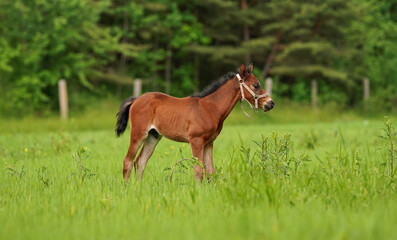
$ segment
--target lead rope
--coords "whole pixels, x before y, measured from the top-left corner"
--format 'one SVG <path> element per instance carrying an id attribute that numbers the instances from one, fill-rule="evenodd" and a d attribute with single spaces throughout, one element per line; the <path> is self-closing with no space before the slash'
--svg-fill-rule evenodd
<path id="1" fill-rule="evenodd" d="M 243 108 L 242 104 L 242 100 L 240 100 L 240 105 L 241 109 L 246 116 L 251 119 L 250 115 L 248 113 L 247 114 Z"/>
<path id="2" fill-rule="evenodd" d="M 242 101 L 244 101 L 248 102 L 249 105 L 252 110 L 257 111 L 258 107 L 258 100 L 261 98 L 268 97 L 269 95 L 267 93 L 260 95 L 255 94 L 245 83 L 243 79 L 241 78 L 239 74 L 236 74 L 239 84 L 242 97 L 240 100 L 240 106 L 242 110 L 247 117 L 251 119 L 251 118 L 244 110 L 242 106 Z M 243 85 L 247 90 L 251 95 L 252 95 L 255 100 L 255 109 L 251 104 L 245 97 L 243 89 Z"/>

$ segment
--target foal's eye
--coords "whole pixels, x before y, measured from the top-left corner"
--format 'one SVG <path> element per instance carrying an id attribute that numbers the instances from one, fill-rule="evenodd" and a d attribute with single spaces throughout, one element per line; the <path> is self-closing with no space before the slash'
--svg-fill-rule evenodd
<path id="1" fill-rule="evenodd" d="M 259 87 L 259 84 L 255 84 L 252 86 L 256 89 L 259 89 L 260 85 Z"/>

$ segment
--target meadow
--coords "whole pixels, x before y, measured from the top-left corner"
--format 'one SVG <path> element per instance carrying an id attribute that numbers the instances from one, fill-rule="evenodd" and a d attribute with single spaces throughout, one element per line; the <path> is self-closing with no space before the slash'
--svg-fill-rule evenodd
<path id="1" fill-rule="evenodd" d="M 60 121 L 55 117 L 45 119 L 29 118 L 14 120 L 0 120 L 0 226 L 0 239 L 241 239 L 397 239 L 397 208 L 396 175 L 391 175 L 390 152 L 390 141 L 378 136 L 385 136 L 383 117 L 368 118 L 351 113 L 313 111 L 303 108 L 278 109 L 273 112 L 255 114 L 254 119 L 246 119 L 239 109 L 235 109 L 225 124 L 222 132 L 214 144 L 214 161 L 216 172 L 209 182 L 197 183 L 193 176 L 192 161 L 187 160 L 177 164 L 182 158 L 191 158 L 190 145 L 183 143 L 178 143 L 163 139 L 149 161 L 142 182 L 133 177 L 127 185 L 122 180 L 122 162 L 128 147 L 129 137 L 126 133 L 120 138 L 116 138 L 114 132 L 115 119 L 113 111 L 93 112 L 73 117 L 67 122 Z M 175 170 L 170 181 L 171 168 Z M 395 116 L 391 121 L 397 123 Z"/>

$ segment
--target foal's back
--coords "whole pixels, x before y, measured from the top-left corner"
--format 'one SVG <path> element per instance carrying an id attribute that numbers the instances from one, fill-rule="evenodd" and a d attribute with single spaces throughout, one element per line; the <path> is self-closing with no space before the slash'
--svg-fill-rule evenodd
<path id="1" fill-rule="evenodd" d="M 180 98 L 173 97 L 160 92 L 148 92 L 137 98 L 130 108 L 130 114 L 131 128 L 132 130 L 139 125 L 143 124 L 146 129 L 154 129 L 164 136 L 175 141 L 188 142 L 189 140 L 189 132 L 191 125 L 192 119 L 200 118 L 199 99 L 190 97 Z"/>

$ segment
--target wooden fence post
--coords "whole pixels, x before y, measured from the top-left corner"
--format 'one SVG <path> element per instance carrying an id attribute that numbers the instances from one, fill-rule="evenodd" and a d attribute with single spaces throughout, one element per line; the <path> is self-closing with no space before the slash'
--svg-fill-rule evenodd
<path id="1" fill-rule="evenodd" d="M 317 80 L 312 80 L 311 83 L 311 104 L 313 108 L 316 108 L 317 107 L 318 91 L 318 87 Z"/>
<path id="2" fill-rule="evenodd" d="M 139 97 L 141 95 L 142 83 L 141 79 L 135 79 L 134 82 L 133 96 L 135 97 Z"/>
<path id="3" fill-rule="evenodd" d="M 366 76 L 363 80 L 363 99 L 364 101 L 368 99 L 370 96 L 370 85 L 369 80 Z"/>
<path id="4" fill-rule="evenodd" d="M 269 95 L 271 98 L 272 94 L 272 86 L 273 82 L 272 78 L 266 78 L 266 91 Z"/>
<path id="5" fill-rule="evenodd" d="M 59 79 L 58 85 L 59 97 L 60 115 L 61 119 L 65 119 L 64 120 L 68 118 L 68 104 L 67 87 L 66 80 L 62 79 L 60 81 Z"/>

